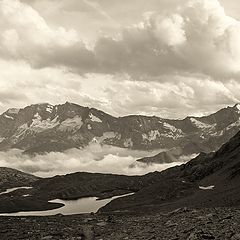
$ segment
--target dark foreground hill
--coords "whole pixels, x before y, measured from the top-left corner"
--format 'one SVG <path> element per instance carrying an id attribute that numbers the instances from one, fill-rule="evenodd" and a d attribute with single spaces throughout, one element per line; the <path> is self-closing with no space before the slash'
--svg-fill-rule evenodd
<path id="1" fill-rule="evenodd" d="M 25 186 L 29 186 L 34 182 L 39 179 L 39 178 L 33 175 L 22 172 L 14 169 L 2 167 L 0 167 L 0 192 L 2 192 L 6 190 L 7 189 L 17 187 Z"/>

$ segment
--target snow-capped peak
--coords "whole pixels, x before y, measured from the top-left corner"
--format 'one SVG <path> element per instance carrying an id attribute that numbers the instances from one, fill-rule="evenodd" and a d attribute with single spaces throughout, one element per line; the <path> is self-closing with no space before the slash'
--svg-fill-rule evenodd
<path id="1" fill-rule="evenodd" d="M 237 109 L 240 114 L 240 104 L 236 104 L 235 106 Z"/>

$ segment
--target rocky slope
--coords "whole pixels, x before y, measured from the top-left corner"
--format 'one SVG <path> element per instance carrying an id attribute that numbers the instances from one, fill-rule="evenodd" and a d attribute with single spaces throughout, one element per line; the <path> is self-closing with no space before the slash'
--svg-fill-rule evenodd
<path id="1" fill-rule="evenodd" d="M 42 240 L 114 240 L 112 239 L 121 240 L 148 240 L 152 239 L 161 240 L 201 240 L 205 239 L 228 240 L 236 240 L 240 239 L 240 232 L 239 228 L 240 220 L 240 208 L 210 208 L 208 209 L 178 209 L 172 212 L 166 214 L 160 213 L 130 214 L 118 214 L 104 215 L 100 214 L 94 215 L 83 215 L 40 217 L 0 217 L 0 235 L 2 240 L 17 240 L 21 239 Z"/>
<path id="2" fill-rule="evenodd" d="M 205 207 L 238 206 L 240 202 L 240 132 L 238 132 L 229 142 L 224 145 L 216 152 L 207 154 L 203 153 L 186 164 L 168 169 L 160 173 L 158 177 L 158 182 L 144 188 L 143 188 L 134 195 L 114 200 L 100 210 L 105 212 L 119 210 L 141 211 L 145 211 L 148 209 L 169 210 L 180 207 L 197 207 L 201 208 Z"/>
<path id="3" fill-rule="evenodd" d="M 179 156 L 202 152 L 210 152 L 219 148 L 222 144 L 226 142 L 238 131 L 240 124 L 240 105 L 236 105 L 232 107 L 225 108 L 211 115 L 204 117 L 188 117 L 182 120 L 170 120 L 157 117 L 137 116 L 129 116 L 117 118 L 96 109 L 84 107 L 71 103 L 67 103 L 61 105 L 39 104 L 28 106 L 22 109 L 10 109 L 0 116 L 0 150 L 7 150 L 13 148 L 18 148 L 23 150 L 29 154 L 50 152 L 51 151 L 63 151 L 70 148 L 80 148 L 85 146 L 92 142 L 117 146 L 123 148 L 128 148 L 142 150 L 164 149 L 168 150 L 177 147 L 179 152 L 173 156 L 177 159 Z"/>

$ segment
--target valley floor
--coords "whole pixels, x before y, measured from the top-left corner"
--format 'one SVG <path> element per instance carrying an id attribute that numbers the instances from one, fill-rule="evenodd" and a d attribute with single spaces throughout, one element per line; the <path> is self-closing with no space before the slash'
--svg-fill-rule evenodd
<path id="1" fill-rule="evenodd" d="M 104 214 L 86 215 L 78 215 L 66 216 L 58 215 L 46 217 L 0 217 L 0 240 L 15 240 L 26 239 L 33 240 L 37 239 L 48 240 L 73 240 L 77 239 L 82 240 L 90 240 L 94 239 L 99 240 L 135 240 L 139 239 L 148 240 L 152 239 L 167 240 L 193 240 L 208 239 L 235 240 L 240 239 L 240 208 L 213 208 L 209 209 L 179 209 L 165 214 L 161 213 L 138 214 L 122 213 L 111 215 Z"/>

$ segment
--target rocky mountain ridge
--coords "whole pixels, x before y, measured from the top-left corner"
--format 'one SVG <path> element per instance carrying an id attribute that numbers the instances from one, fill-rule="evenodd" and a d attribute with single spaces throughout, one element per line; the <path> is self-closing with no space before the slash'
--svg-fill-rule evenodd
<path id="1" fill-rule="evenodd" d="M 147 150 L 162 149 L 171 150 L 177 147 L 178 151 L 177 157 L 184 155 L 189 155 L 194 153 L 215 151 L 224 143 L 228 141 L 239 130 L 240 122 L 240 105 L 238 104 L 232 107 L 228 107 L 208 116 L 202 117 L 188 117 L 182 120 L 173 120 L 160 118 L 155 116 L 151 117 L 147 116 L 136 115 L 121 117 L 115 117 L 94 108 L 83 107 L 76 104 L 66 102 L 65 104 L 53 106 L 47 103 L 31 105 L 21 109 L 10 109 L 0 116 L 0 150 L 8 150 L 14 148 L 22 149 L 26 153 L 30 154 L 51 152 L 52 151 L 62 151 L 72 148 L 82 148 L 93 142 L 127 148 L 141 150 Z"/>

